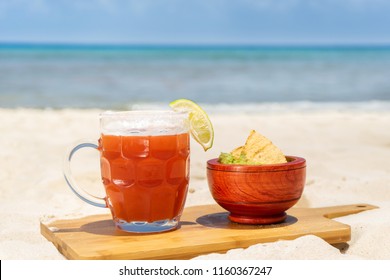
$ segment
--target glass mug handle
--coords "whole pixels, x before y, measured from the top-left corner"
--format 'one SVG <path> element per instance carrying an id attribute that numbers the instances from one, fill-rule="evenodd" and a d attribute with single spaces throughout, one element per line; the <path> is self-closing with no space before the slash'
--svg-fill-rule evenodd
<path id="1" fill-rule="evenodd" d="M 72 175 L 70 164 L 73 156 L 79 149 L 84 148 L 89 148 L 98 149 L 98 145 L 94 143 L 87 141 L 79 141 L 76 145 L 67 152 L 63 162 L 63 171 L 65 179 L 68 185 L 71 189 L 79 198 L 88 203 L 94 206 L 98 207 L 107 208 L 106 202 L 104 198 L 94 196 L 90 194 L 77 185 Z"/>

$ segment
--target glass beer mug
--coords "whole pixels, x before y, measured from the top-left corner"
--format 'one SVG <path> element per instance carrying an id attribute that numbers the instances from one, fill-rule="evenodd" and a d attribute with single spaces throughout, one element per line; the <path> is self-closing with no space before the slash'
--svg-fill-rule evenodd
<path id="1" fill-rule="evenodd" d="M 113 112 L 109 111 L 100 114 L 100 138 L 98 143 L 81 142 L 67 152 L 64 164 L 64 176 L 69 186 L 77 196 L 86 202 L 95 206 L 109 208 L 116 227 L 123 231 L 143 233 L 160 232 L 177 229 L 186 199 L 189 181 L 189 168 L 190 142 L 188 118 L 187 113 L 170 111 L 133 111 Z M 101 177 L 105 190 L 105 198 L 96 197 L 84 191 L 75 181 L 71 173 L 70 163 L 75 152 L 84 147 L 93 148 L 100 152 Z"/>

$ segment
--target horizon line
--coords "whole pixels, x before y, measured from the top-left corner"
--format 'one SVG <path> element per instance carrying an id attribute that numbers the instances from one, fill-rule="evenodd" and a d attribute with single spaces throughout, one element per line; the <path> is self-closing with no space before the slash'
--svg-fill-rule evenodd
<path id="1" fill-rule="evenodd" d="M 390 42 L 336 42 L 338 43 L 325 42 L 317 43 L 319 42 L 290 43 L 286 42 L 272 43 L 198 43 L 156 43 L 150 42 L 146 43 L 126 42 L 54 42 L 48 41 L 44 42 L 30 41 L 4 41 L 0 40 L 0 47 L 77 47 L 81 47 L 85 48 L 90 47 L 98 47 L 104 48 L 108 47 L 119 48 L 134 48 L 138 47 L 155 48 L 163 47 L 170 48 L 180 47 L 187 48 L 195 47 L 196 48 L 228 48 L 232 47 L 235 48 L 239 47 L 246 48 L 291 47 L 310 47 L 326 47 L 330 48 L 339 47 L 363 47 L 390 47 Z"/>

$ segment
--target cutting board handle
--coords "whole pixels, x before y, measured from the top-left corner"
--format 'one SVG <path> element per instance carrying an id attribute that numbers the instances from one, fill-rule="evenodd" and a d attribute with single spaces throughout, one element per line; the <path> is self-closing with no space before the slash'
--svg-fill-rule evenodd
<path id="1" fill-rule="evenodd" d="M 339 206 L 334 206 L 318 208 L 313 209 L 318 212 L 320 214 L 330 219 L 358 213 L 364 211 L 378 208 L 377 206 L 369 205 L 371 204 L 367 204 L 361 203 L 363 204 L 355 204 Z"/>

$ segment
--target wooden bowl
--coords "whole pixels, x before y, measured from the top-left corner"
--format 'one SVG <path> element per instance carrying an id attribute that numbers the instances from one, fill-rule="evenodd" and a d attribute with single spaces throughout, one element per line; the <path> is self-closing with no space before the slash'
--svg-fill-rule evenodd
<path id="1" fill-rule="evenodd" d="M 306 161 L 304 158 L 292 156 L 286 156 L 288 163 L 265 165 L 249 165 L 223 164 L 219 163 L 217 158 L 207 161 L 207 176 L 209 188 L 214 199 L 220 206 L 230 212 L 229 219 L 234 222 L 245 224 L 266 224 L 279 223 L 284 221 L 286 217 L 286 211 L 298 202 L 302 194 L 304 187 L 306 175 Z"/>

